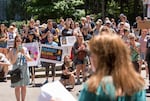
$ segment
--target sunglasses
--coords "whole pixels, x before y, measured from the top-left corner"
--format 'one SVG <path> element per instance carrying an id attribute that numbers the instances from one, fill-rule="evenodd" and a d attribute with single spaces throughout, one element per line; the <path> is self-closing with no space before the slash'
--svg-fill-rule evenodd
<path id="1" fill-rule="evenodd" d="M 82 36 L 76 36 L 79 37 L 84 37 Z"/>
<path id="2" fill-rule="evenodd" d="M 21 40 L 16 40 L 16 42 L 21 42 Z"/>

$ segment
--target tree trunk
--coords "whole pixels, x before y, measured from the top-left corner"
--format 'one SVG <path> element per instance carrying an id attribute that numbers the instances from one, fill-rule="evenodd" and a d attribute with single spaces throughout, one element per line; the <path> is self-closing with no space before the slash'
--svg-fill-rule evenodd
<path id="1" fill-rule="evenodd" d="M 102 9 L 102 18 L 104 21 L 105 17 L 105 0 L 103 0 L 101 1 Z"/>

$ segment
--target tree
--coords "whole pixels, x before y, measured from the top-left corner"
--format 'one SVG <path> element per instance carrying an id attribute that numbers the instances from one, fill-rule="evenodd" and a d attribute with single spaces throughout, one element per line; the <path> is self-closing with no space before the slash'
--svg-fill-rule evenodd
<path id="1" fill-rule="evenodd" d="M 43 22 L 50 18 L 53 19 L 58 19 L 61 17 L 65 18 L 70 17 L 74 18 L 76 20 L 80 19 L 81 16 L 90 15 L 94 15 L 94 17 L 99 18 L 103 18 L 103 20 L 105 16 L 117 18 L 120 13 L 123 13 L 128 16 L 128 20 L 129 20 L 133 21 L 137 15 L 142 15 L 143 12 L 142 7 L 143 9 L 142 0 L 11 0 L 10 4 L 8 7 L 8 18 L 11 19 L 16 19 L 17 17 L 17 16 L 22 18 L 23 19 L 29 19 L 32 17 L 36 19 L 40 19 Z"/>
<path id="2" fill-rule="evenodd" d="M 77 13 L 78 15 L 80 11 L 81 13 L 80 9 L 76 9 L 79 7 L 84 4 L 83 0 L 48 0 L 50 1 L 44 0 L 34 0 L 33 2 L 33 0 L 27 3 L 27 11 L 28 15 L 35 17 L 33 18 L 39 19 L 44 21 L 46 19 L 50 18 L 54 19 L 62 17 L 64 18 L 69 17 L 78 18 L 78 17 Z"/>
<path id="3" fill-rule="evenodd" d="M 24 19 L 24 14 L 25 10 L 24 7 L 24 3 L 27 1 L 25 0 L 10 0 L 10 2 L 7 8 L 7 18 L 10 20 L 20 20 Z"/>

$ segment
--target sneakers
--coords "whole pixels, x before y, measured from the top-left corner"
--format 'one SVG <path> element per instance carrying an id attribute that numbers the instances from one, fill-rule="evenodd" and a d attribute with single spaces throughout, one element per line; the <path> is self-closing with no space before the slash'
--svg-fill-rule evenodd
<path id="1" fill-rule="evenodd" d="M 49 80 L 46 80 L 43 84 L 43 85 L 49 82 L 47 81 Z"/>

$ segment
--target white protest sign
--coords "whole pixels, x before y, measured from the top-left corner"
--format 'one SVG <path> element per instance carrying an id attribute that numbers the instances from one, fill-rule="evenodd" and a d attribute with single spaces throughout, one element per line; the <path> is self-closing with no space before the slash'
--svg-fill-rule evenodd
<path id="1" fill-rule="evenodd" d="M 74 36 L 63 36 L 65 37 L 60 37 L 60 40 L 61 46 L 73 46 L 76 41 L 76 37 Z"/>
<path id="2" fill-rule="evenodd" d="M 58 81 L 56 81 L 52 83 L 48 83 L 41 87 L 41 91 L 40 95 L 38 99 L 38 101 L 51 101 L 53 97 L 55 99 L 60 99 L 56 101 L 78 101 L 76 100 L 75 99 L 71 94 L 71 93 L 66 90 L 66 88 L 64 88 L 64 86 Z"/>
<path id="3" fill-rule="evenodd" d="M 32 42 L 34 43 L 23 43 L 23 46 L 27 48 L 29 52 L 30 56 L 31 57 L 33 61 L 29 61 L 28 64 L 28 66 L 38 66 L 40 54 L 39 48 L 39 44 L 36 42 Z"/>

